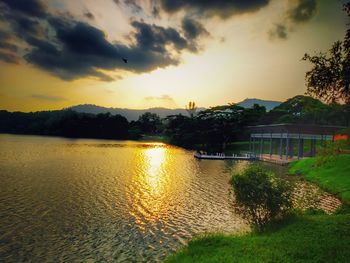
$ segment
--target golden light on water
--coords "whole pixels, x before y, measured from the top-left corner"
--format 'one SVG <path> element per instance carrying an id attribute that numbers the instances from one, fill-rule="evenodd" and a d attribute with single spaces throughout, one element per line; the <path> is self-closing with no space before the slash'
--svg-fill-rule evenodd
<path id="1" fill-rule="evenodd" d="M 162 173 L 162 168 L 166 160 L 165 156 L 166 152 L 166 148 L 161 146 L 156 146 L 153 148 L 145 150 L 145 160 L 147 166 L 148 164 L 147 173 L 144 177 L 145 181 L 145 184 L 147 187 L 149 195 L 153 198 L 156 198 L 160 196 L 162 191 L 161 191 L 164 187 L 163 182 L 164 184 L 164 173 Z"/>
<path id="2" fill-rule="evenodd" d="M 141 165 L 140 169 L 143 173 L 137 173 L 133 179 L 133 195 L 132 200 L 133 210 L 132 214 L 135 218 L 135 220 L 141 229 L 145 230 L 144 222 L 146 221 L 152 224 L 156 223 L 158 219 L 165 216 L 168 211 L 169 200 L 168 200 L 170 188 L 170 178 L 169 169 L 171 165 L 169 161 L 170 156 L 165 144 L 161 143 L 149 143 L 146 148 L 139 153 L 137 162 Z"/>

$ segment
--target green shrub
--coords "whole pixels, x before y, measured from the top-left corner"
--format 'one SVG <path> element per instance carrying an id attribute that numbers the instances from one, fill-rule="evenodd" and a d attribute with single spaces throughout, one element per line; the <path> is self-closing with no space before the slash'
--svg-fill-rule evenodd
<path id="1" fill-rule="evenodd" d="M 349 141 L 345 141 L 341 140 L 342 141 L 329 142 L 325 142 L 323 146 L 318 149 L 318 153 L 317 153 L 315 166 L 318 167 L 323 165 L 328 162 L 332 161 L 340 155 L 344 150 L 349 149 Z"/>
<path id="2" fill-rule="evenodd" d="M 252 224 L 259 232 L 264 230 L 267 224 L 278 217 L 283 217 L 290 209 L 292 204 L 291 199 L 291 188 L 288 183 L 274 176 L 273 174 L 269 173 L 259 166 L 251 166 L 239 174 L 232 175 L 231 183 L 234 189 L 238 212 Z"/>

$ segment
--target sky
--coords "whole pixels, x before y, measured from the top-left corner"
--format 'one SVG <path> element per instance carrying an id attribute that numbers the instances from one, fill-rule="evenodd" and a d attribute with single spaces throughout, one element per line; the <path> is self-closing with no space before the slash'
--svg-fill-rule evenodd
<path id="1" fill-rule="evenodd" d="M 305 74 L 312 66 L 301 59 L 305 53 L 315 54 L 321 51 L 327 51 L 335 41 L 344 39 L 346 24 L 350 22 L 342 8 L 344 1 L 340 0 L 168 0 L 14 0 L 0 0 L 0 108 L 12 111 L 31 111 L 60 109 L 79 104 L 94 104 L 108 107 L 141 109 L 154 107 L 183 108 L 191 101 L 195 101 L 199 107 L 208 107 L 238 102 L 248 98 L 256 98 L 281 101 L 306 92 Z"/>

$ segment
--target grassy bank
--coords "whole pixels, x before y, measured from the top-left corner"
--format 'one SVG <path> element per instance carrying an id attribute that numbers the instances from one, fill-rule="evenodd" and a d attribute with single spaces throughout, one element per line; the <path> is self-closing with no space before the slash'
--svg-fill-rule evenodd
<path id="1" fill-rule="evenodd" d="M 299 174 L 303 176 L 303 178 L 315 183 L 325 190 L 337 195 L 346 203 L 350 205 L 350 154 L 342 154 L 327 159 L 327 161 L 319 164 L 317 161 L 317 157 L 313 158 L 309 158 L 293 162 L 290 166 L 289 172 L 292 174 Z"/>
<path id="2" fill-rule="evenodd" d="M 168 263 L 194 262 L 209 263 L 238 262 L 311 262 L 347 262 L 350 258 L 350 214 L 341 214 L 337 215 L 305 215 L 292 218 L 283 223 L 283 225 L 275 225 L 274 229 L 262 234 L 250 234 L 242 236 L 234 236 L 217 234 L 204 237 L 190 241 L 188 245 L 174 255 L 164 261 Z"/>

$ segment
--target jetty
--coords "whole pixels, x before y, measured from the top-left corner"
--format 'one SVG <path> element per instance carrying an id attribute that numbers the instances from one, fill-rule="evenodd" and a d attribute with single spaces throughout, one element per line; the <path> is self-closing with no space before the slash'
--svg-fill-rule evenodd
<path id="1" fill-rule="evenodd" d="M 239 155 L 238 154 L 226 155 L 222 153 L 211 154 L 203 153 L 196 152 L 194 155 L 195 158 L 199 159 L 218 160 L 255 160 L 256 158 L 255 156 L 251 154 L 247 154 Z"/>

